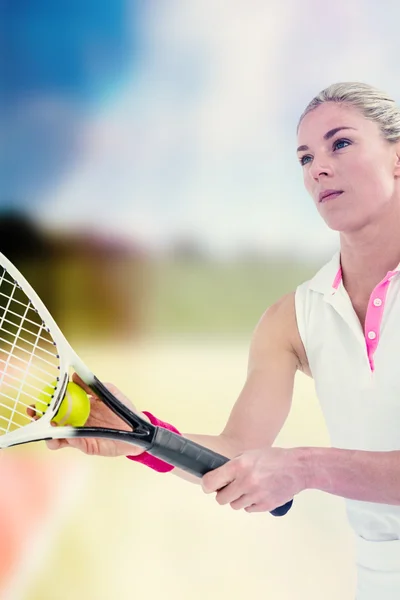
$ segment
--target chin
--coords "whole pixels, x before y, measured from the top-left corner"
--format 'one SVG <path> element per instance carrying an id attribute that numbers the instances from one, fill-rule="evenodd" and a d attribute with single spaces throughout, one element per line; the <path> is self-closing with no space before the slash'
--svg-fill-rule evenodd
<path id="1" fill-rule="evenodd" d="M 347 210 L 342 210 L 340 211 L 328 211 L 324 214 L 320 214 L 328 228 L 334 231 L 348 233 L 355 231 L 361 228 L 365 223 L 361 223 L 359 216 L 356 219 L 354 215 L 351 215 L 351 211 Z"/>
<path id="2" fill-rule="evenodd" d="M 350 234 L 355 233 L 363 229 L 370 221 L 363 220 L 346 217 L 343 214 L 340 218 L 338 214 L 337 218 L 333 218 L 325 219 L 324 220 L 329 229 L 345 234 Z"/>

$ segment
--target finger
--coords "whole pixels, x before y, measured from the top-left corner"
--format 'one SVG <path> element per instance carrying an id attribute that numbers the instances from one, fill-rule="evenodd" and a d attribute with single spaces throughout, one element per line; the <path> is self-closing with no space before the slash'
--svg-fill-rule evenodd
<path id="1" fill-rule="evenodd" d="M 218 491 L 216 495 L 216 500 L 220 505 L 224 505 L 229 504 L 236 501 L 243 496 L 243 491 L 242 486 L 239 485 L 237 481 L 235 481 L 230 483 L 223 488 Z"/>
<path id="2" fill-rule="evenodd" d="M 28 416 L 32 419 L 37 419 L 39 416 L 35 408 L 35 405 L 30 405 L 32 406 L 28 406 L 26 411 Z"/>
<path id="3" fill-rule="evenodd" d="M 42 417 L 45 413 L 43 411 L 36 407 L 36 405 L 32 404 L 32 405 L 26 407 L 26 413 L 31 419 L 35 421 Z"/>
<path id="4" fill-rule="evenodd" d="M 52 440 L 47 440 L 46 442 L 46 446 L 51 450 L 57 450 L 63 448 L 68 447 L 68 441 L 64 439 L 56 439 Z"/>
<path id="5" fill-rule="evenodd" d="M 205 474 L 202 478 L 201 482 L 202 488 L 205 493 L 211 493 L 216 491 L 221 490 L 235 479 L 235 475 L 234 471 L 231 466 L 232 464 L 230 460 L 229 462 L 216 469 Z"/>
<path id="6" fill-rule="evenodd" d="M 247 508 L 252 506 L 253 505 L 253 501 L 249 495 L 245 494 L 236 500 L 230 503 L 231 508 L 235 510 L 247 509 Z"/>
<path id="7" fill-rule="evenodd" d="M 72 381 L 84 389 L 84 390 L 88 395 L 95 396 L 93 391 L 81 378 L 75 371 L 72 376 Z"/>
<path id="8" fill-rule="evenodd" d="M 252 504 L 244 509 L 245 511 L 249 513 L 262 512 L 266 512 L 266 509 L 261 508 L 261 506 L 255 503 Z"/>
<path id="9" fill-rule="evenodd" d="M 85 391 L 89 398 L 91 406 L 90 414 L 92 414 L 92 410 L 98 405 L 103 404 L 101 400 L 85 382 L 81 378 L 77 373 L 73 373 L 72 377 L 72 381 L 81 387 Z M 88 421 L 90 424 L 90 415 Z"/>

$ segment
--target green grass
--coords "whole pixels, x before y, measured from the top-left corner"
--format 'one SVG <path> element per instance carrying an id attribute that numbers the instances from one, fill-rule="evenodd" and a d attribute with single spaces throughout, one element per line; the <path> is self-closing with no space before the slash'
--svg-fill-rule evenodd
<path id="1" fill-rule="evenodd" d="M 298 284 L 310 278 L 316 271 L 318 267 L 314 265 L 297 264 L 293 262 L 234 262 L 226 263 L 208 262 L 204 260 L 170 260 L 157 261 L 153 267 L 152 289 L 150 309 L 150 332 L 154 334 L 187 334 L 248 335 L 252 330 L 263 312 L 282 295 L 295 289 Z"/>

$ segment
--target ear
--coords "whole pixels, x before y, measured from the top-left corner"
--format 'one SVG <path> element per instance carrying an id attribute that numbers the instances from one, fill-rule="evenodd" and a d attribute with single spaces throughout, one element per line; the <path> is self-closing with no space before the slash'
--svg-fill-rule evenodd
<path id="1" fill-rule="evenodd" d="M 397 142 L 395 146 L 396 150 L 395 154 L 395 158 L 394 173 L 396 177 L 400 177 L 400 141 L 398 142 Z"/>

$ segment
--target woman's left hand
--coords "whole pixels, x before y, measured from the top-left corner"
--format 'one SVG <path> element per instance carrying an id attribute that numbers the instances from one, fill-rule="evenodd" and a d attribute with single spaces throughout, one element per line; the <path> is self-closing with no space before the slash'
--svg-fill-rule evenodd
<path id="1" fill-rule="evenodd" d="M 285 504 L 302 491 L 309 488 L 310 469 L 307 448 L 294 448 L 288 449 L 269 447 L 260 449 L 247 451 L 218 468 L 208 473 L 202 477 L 202 488 L 205 493 L 211 493 L 216 492 L 216 500 L 221 505 L 230 504 L 233 509 L 238 510 L 243 509 L 247 512 L 263 512 L 271 511 Z"/>

